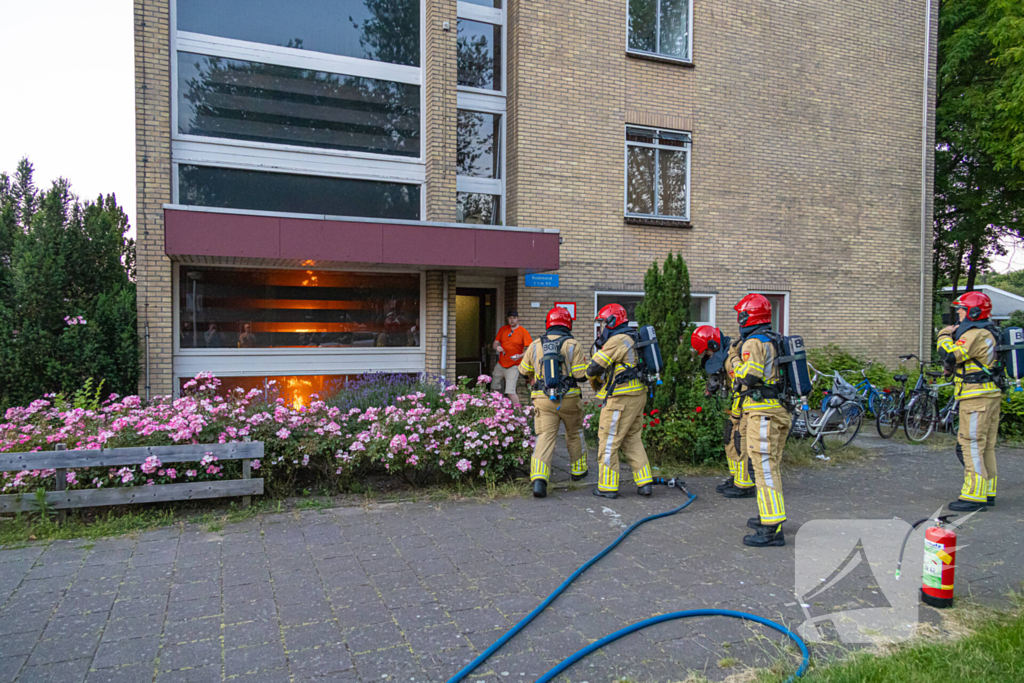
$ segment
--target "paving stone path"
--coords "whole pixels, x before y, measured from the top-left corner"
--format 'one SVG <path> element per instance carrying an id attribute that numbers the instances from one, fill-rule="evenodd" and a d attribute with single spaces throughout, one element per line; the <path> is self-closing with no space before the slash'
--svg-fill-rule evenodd
<path id="1" fill-rule="evenodd" d="M 156 682 L 160 683 L 353 681 L 444 682 L 533 608 L 571 572 L 617 536 L 630 521 L 681 503 L 681 493 L 659 488 L 652 500 L 642 500 L 626 485 L 624 498 L 612 502 L 595 498 L 586 490 L 556 491 L 546 500 L 522 499 L 435 504 L 417 503 L 268 515 L 211 533 L 192 525 L 179 525 L 127 538 L 58 542 L 0 549 L 0 683 Z M 533 681 L 555 663 L 602 635 L 654 614 L 701 606 L 751 611 L 796 627 L 805 617 L 793 595 L 795 530 L 808 520 L 826 518 L 921 518 L 953 498 L 961 474 L 951 452 L 860 438 L 877 456 L 855 466 L 802 469 L 785 475 L 788 547 L 757 550 L 741 547 L 745 519 L 757 511 L 753 500 L 727 501 L 713 493 L 714 479 L 690 480 L 700 499 L 681 514 L 645 525 L 584 577 L 467 681 Z M 744 666 L 767 665 L 779 656 L 782 638 L 772 631 L 725 618 L 670 622 L 624 638 L 569 670 L 566 680 L 596 683 L 626 676 L 637 681 L 683 680 L 692 669 L 716 681 Z M 970 521 L 962 530 L 957 593 L 999 606 L 1007 589 L 1022 589 L 1024 551 L 1018 531 L 1024 521 L 1024 451 L 1000 451 L 1000 504 Z M 840 584 L 814 610 L 882 604 L 869 578 Z M 921 618 L 938 623 L 937 612 L 922 608 Z M 563 456 L 555 479 L 567 479 Z M 919 543 L 907 555 L 920 557 Z"/>

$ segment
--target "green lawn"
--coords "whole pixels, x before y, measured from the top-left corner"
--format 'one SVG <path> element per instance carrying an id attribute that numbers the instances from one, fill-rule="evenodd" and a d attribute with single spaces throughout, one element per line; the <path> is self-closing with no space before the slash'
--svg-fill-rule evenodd
<path id="1" fill-rule="evenodd" d="M 859 654 L 841 662 L 815 669 L 800 679 L 801 683 L 932 683 L 938 682 L 1009 683 L 1024 681 L 1024 615 L 996 614 L 975 629 L 974 633 L 958 640 L 918 641 L 911 645 L 905 646 L 886 656 Z M 783 681 L 793 672 L 780 675 L 763 676 L 761 681 Z"/>

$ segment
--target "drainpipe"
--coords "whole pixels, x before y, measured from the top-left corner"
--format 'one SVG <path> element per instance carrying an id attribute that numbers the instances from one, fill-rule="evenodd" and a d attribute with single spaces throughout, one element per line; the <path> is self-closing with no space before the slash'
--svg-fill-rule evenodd
<path id="1" fill-rule="evenodd" d="M 927 175 L 929 154 L 928 133 L 929 97 L 930 73 L 930 51 L 932 0 L 926 0 L 924 59 L 921 141 L 921 191 L 920 260 L 920 302 L 919 357 L 924 358 L 925 343 L 926 315 L 925 305 L 926 267 L 928 256 L 926 247 L 927 239 Z"/>
<path id="2" fill-rule="evenodd" d="M 442 324 L 441 355 L 440 369 L 443 375 L 447 368 L 448 336 L 449 298 L 449 277 L 447 272 L 443 272 L 443 301 Z"/>
<path id="3" fill-rule="evenodd" d="M 150 400 L 150 339 L 148 315 L 148 301 L 144 304 L 146 313 L 145 328 L 144 334 L 146 351 L 145 362 L 145 394 L 147 402 Z"/>

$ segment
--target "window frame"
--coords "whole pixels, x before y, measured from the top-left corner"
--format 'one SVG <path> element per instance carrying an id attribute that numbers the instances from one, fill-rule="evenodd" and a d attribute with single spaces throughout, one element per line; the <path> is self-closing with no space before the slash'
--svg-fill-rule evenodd
<path id="1" fill-rule="evenodd" d="M 651 52 L 630 48 L 629 11 L 629 0 L 627 0 L 626 7 L 625 38 L 625 49 L 627 54 L 642 57 L 651 57 L 661 60 L 675 62 L 688 65 L 693 65 L 694 4 L 693 0 L 688 0 L 688 26 L 687 57 L 683 58 L 658 52 Z M 658 4 L 656 19 L 656 27 L 655 31 L 657 48 L 660 47 L 661 0 L 657 0 Z"/>
<path id="2" fill-rule="evenodd" d="M 358 179 L 391 181 L 421 185 L 421 216 L 425 215 L 426 151 L 426 102 L 424 68 L 426 57 L 426 0 L 420 0 L 420 67 L 415 67 L 200 34 L 177 29 L 177 2 L 170 0 L 170 66 L 171 142 L 174 202 L 177 203 L 177 163 Z M 365 77 L 418 85 L 420 98 L 419 157 L 400 157 L 384 154 L 182 134 L 178 133 L 178 52 L 245 60 L 288 67 L 311 69 L 344 75 Z"/>
<path id="3" fill-rule="evenodd" d="M 507 79 L 508 67 L 507 14 L 506 1 L 501 9 L 489 8 L 462 1 L 457 2 L 457 18 L 502 26 L 502 60 L 501 91 L 457 85 L 457 110 L 499 115 L 500 142 L 498 151 L 499 157 L 499 178 L 491 179 L 456 175 L 456 192 L 487 194 L 499 197 L 499 211 L 500 225 L 506 225 L 507 132 Z"/>
<path id="4" fill-rule="evenodd" d="M 624 131 L 624 184 L 623 209 L 625 218 L 689 222 L 691 213 L 691 168 L 693 137 L 691 132 L 637 125 L 626 124 Z M 631 146 L 651 149 L 655 149 L 654 204 L 657 212 L 657 188 L 660 175 L 660 165 L 658 161 L 658 150 L 663 149 L 676 152 L 686 150 L 686 216 L 667 215 L 656 213 L 652 214 L 632 213 L 628 211 L 629 195 L 629 151 Z M 672 147 L 649 143 L 632 142 L 626 139 L 630 129 L 642 131 L 653 131 L 657 139 L 657 133 L 662 132 L 680 135 L 686 135 L 689 139 L 685 147 Z"/>
<path id="5" fill-rule="evenodd" d="M 713 293 L 691 292 L 691 298 L 709 299 L 710 321 L 692 321 L 689 323 L 698 325 L 707 324 L 715 326 L 716 322 L 716 314 L 717 294 Z M 598 297 L 611 295 L 624 296 L 634 296 L 645 297 L 644 291 L 625 291 L 603 290 L 594 290 L 594 317 L 596 317 L 599 310 L 598 303 Z M 633 324 L 637 321 L 630 321 L 630 325 L 634 327 L 639 326 Z M 598 326 L 595 323 L 595 331 Z"/>

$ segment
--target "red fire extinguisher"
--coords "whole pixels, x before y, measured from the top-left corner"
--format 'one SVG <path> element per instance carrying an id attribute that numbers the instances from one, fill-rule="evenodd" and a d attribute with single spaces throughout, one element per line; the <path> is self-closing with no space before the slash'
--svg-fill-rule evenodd
<path id="1" fill-rule="evenodd" d="M 924 544 L 923 582 L 921 596 L 924 603 L 937 608 L 945 608 L 953 605 L 954 583 L 957 536 L 951 529 L 944 527 L 939 525 L 926 529 Z"/>

